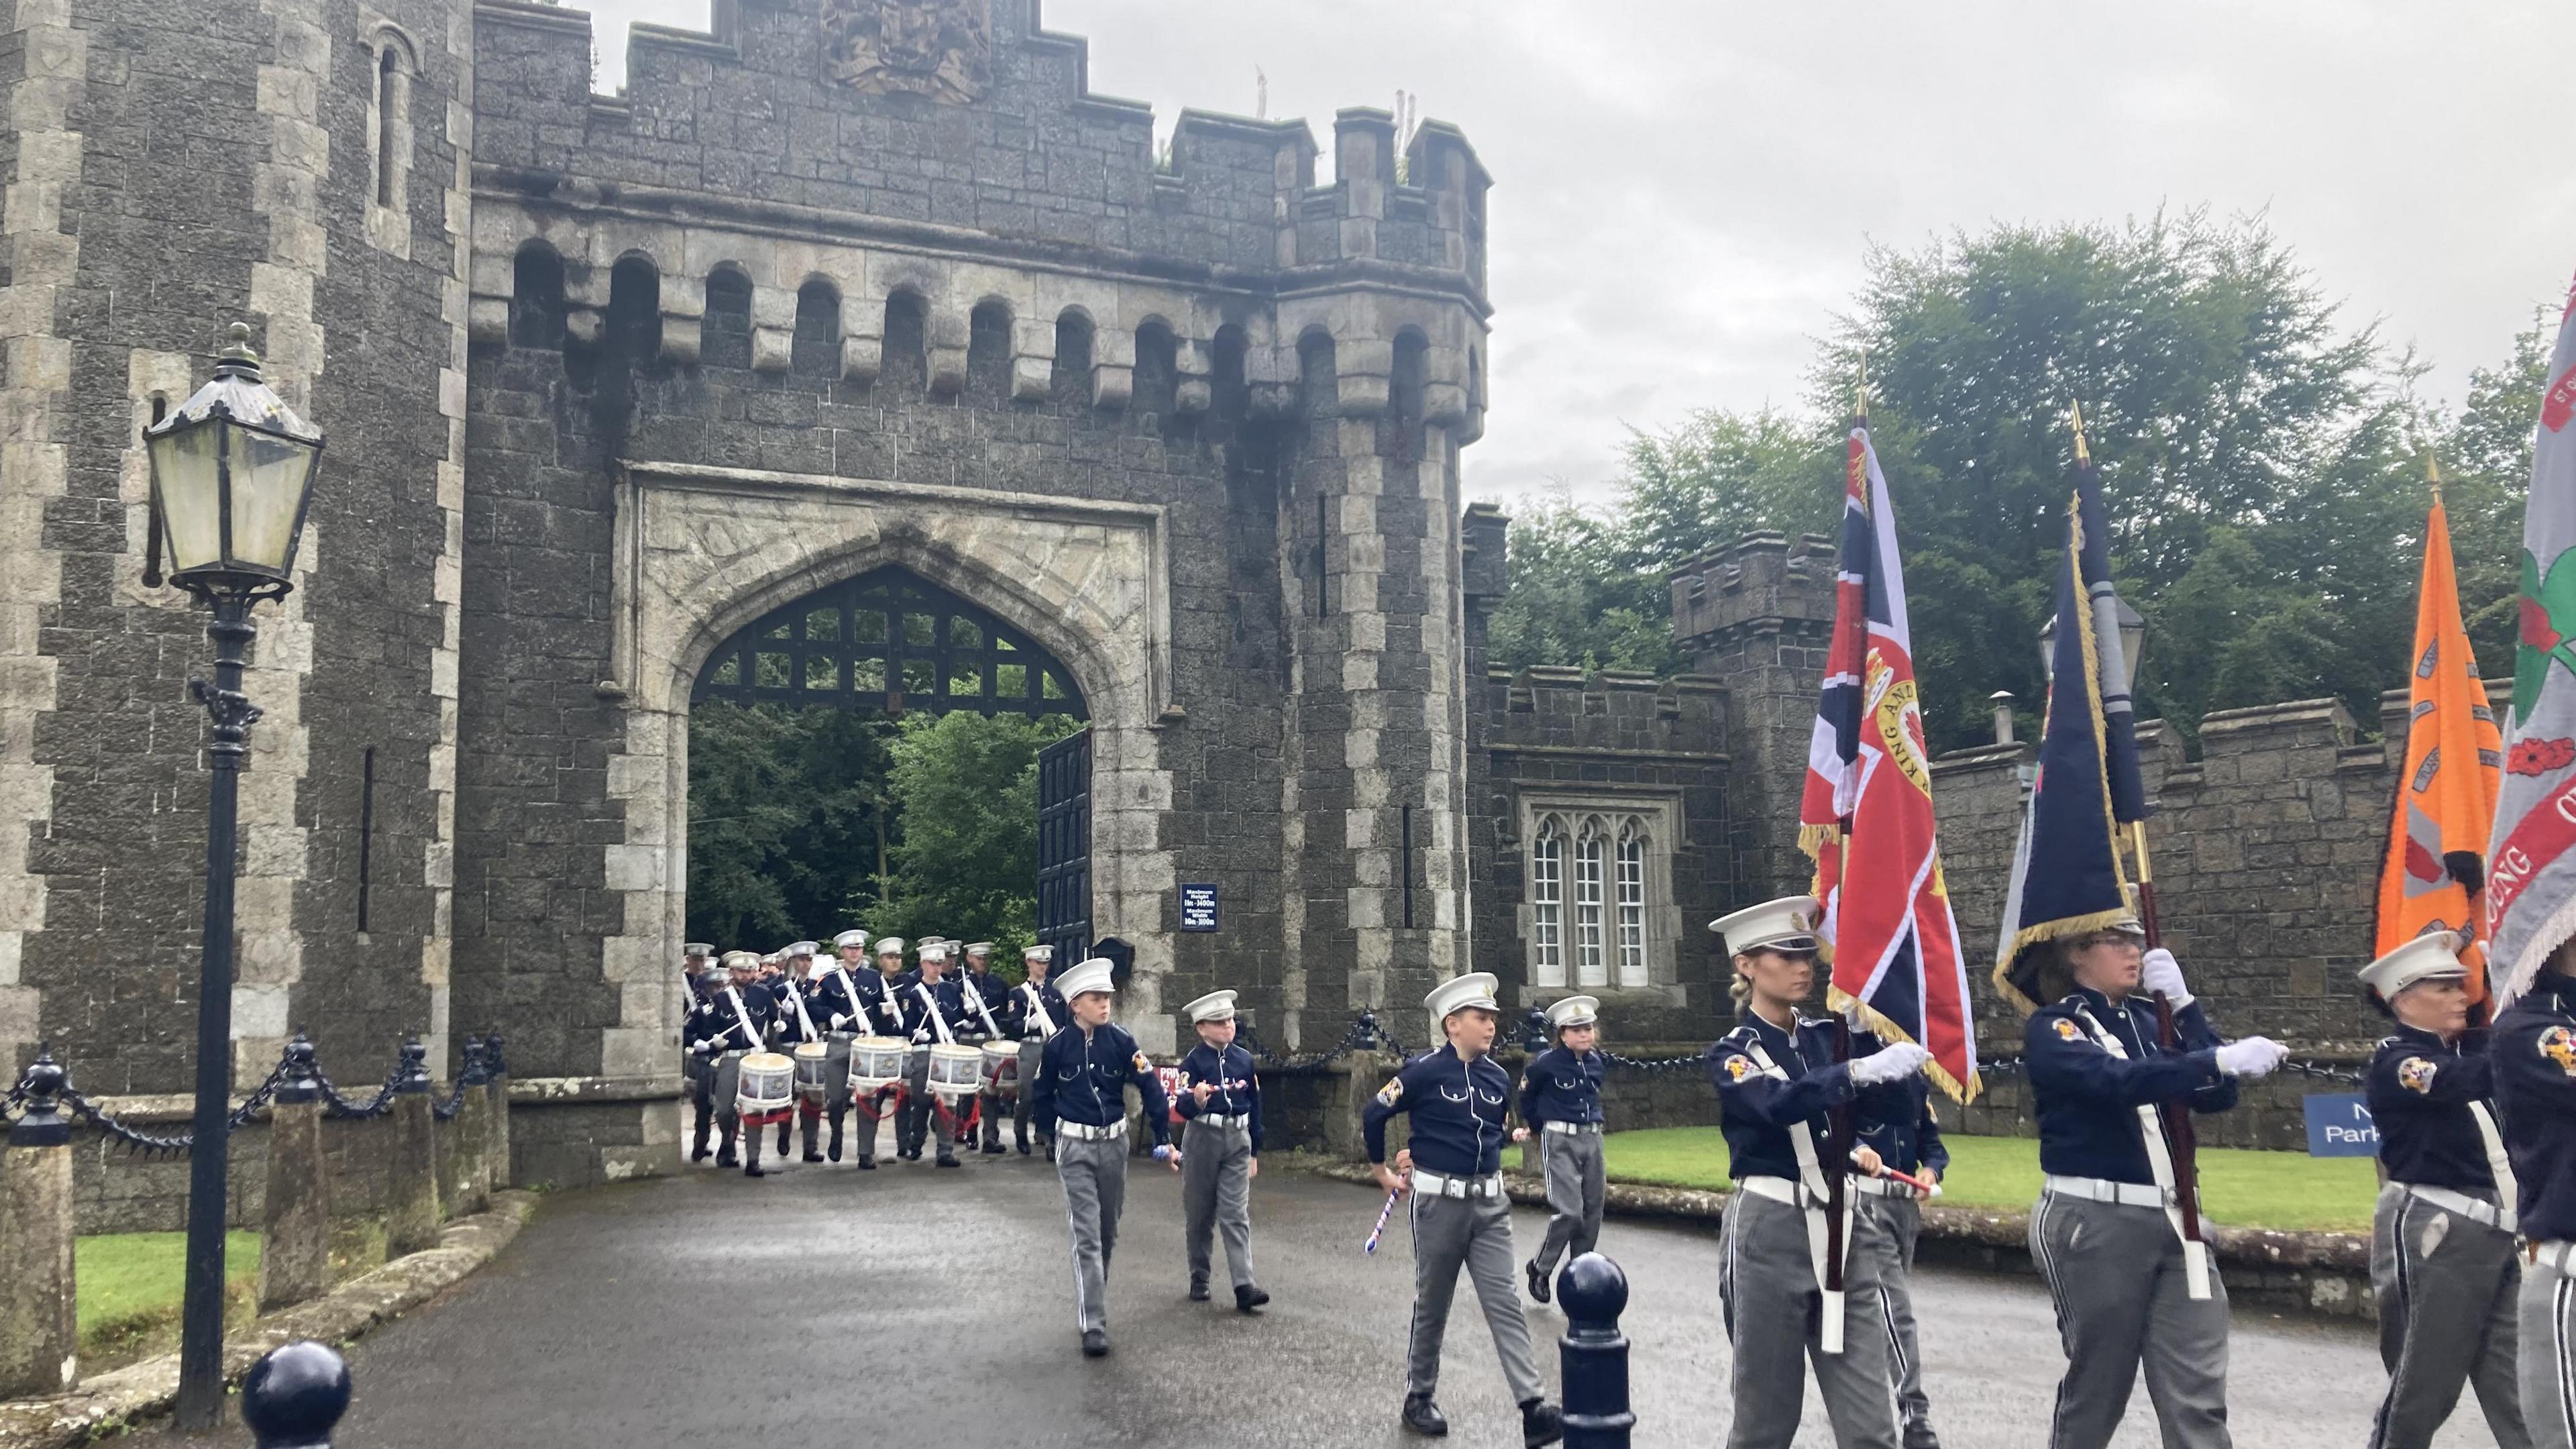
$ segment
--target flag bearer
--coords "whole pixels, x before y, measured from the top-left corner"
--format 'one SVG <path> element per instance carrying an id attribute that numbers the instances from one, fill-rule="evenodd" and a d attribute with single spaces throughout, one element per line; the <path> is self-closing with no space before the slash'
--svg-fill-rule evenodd
<path id="1" fill-rule="evenodd" d="M 2103 1449 L 2113 1438 L 2142 1371 L 2168 1449 L 2228 1449 L 2225 1401 L 2228 1316 L 2223 1282 L 2183 1233 L 2171 1145 L 2157 1116 L 2157 1104 L 2176 1101 L 2202 1113 L 2228 1110 L 2237 1103 L 2239 1078 L 2265 1076 L 2287 1052 L 2262 1036 L 2224 1044 L 2188 991 L 2173 953 L 2146 947 L 2137 919 L 2117 916 L 2027 949 L 2016 959 L 2014 988 L 2042 1005 L 2026 1023 L 2025 1054 L 2038 1122 L 2043 1190 L 2029 1221 L 2030 1249 L 2051 1290 L 2068 1367 L 2055 1397 L 2050 1449 Z M 2152 997 L 2160 992 L 2175 1010 L 2178 1046 L 2161 1045 Z"/>
<path id="2" fill-rule="evenodd" d="M 1881 1313 L 1887 1324 L 1891 1380 L 1895 1388 L 1904 1449 L 1939 1449 L 1939 1440 L 1931 1426 L 1909 1283 L 1920 1229 L 1923 1191 L 1889 1176 L 1856 1178 L 1852 1185 L 1862 1193 L 1858 1212 L 1880 1231 L 1861 1235 L 1855 1249 L 1877 1255 Z M 1916 1074 L 1866 1095 L 1857 1130 L 1860 1141 L 1876 1151 L 1884 1167 L 1936 1186 L 1946 1172 L 1950 1157 L 1940 1135 L 1927 1078 Z"/>
<path id="3" fill-rule="evenodd" d="M 775 998 L 759 984 L 760 956 L 748 951 L 732 951 L 722 958 L 730 980 L 692 1015 L 688 1028 L 691 1050 L 707 1059 L 710 1067 L 701 1085 L 701 1100 L 710 1103 L 723 1131 L 717 1162 L 722 1167 L 735 1166 L 738 1135 L 743 1139 L 745 1176 L 757 1178 L 766 1175 L 760 1165 L 761 1147 L 759 1130 L 741 1134 L 738 1095 L 740 1061 L 747 1053 L 765 1050 L 775 1018 Z"/>
<path id="4" fill-rule="evenodd" d="M 2517 1398 L 2515 1302 L 2521 1276 L 2516 1258 L 2512 1179 L 2492 1105 L 2492 1061 L 2482 1050 L 2462 1051 L 2469 1018 L 2468 971 L 2456 954 L 2461 938 L 2446 930 L 2413 937 L 2359 973 L 2373 1003 L 2396 1020 L 2399 1030 L 2379 1043 L 2368 1071 L 2366 1096 L 2379 1136 L 2379 1155 L 2386 1180 L 2373 1217 L 2372 1277 L 2379 1307 L 2381 1352 L 2391 1383 L 2374 1421 L 2369 1449 L 2427 1449 L 2466 1386 L 2473 1384 L 2498 1449 L 2527 1449 L 2531 1443 Z"/>
<path id="5" fill-rule="evenodd" d="M 1435 1403 L 1443 1341 L 1458 1274 L 1463 1266 L 1474 1285 L 1510 1391 L 1521 1409 L 1525 1446 L 1549 1445 L 1562 1437 L 1561 1410 L 1547 1399 L 1511 1271 L 1510 1205 L 1500 1175 L 1502 1145 L 1527 1133 L 1506 1127 L 1513 1079 L 1490 1057 L 1500 1015 L 1491 973 L 1469 973 L 1441 983 L 1424 1003 L 1440 1023 L 1449 1044 L 1411 1059 L 1374 1097 L 1362 1116 L 1365 1144 L 1378 1184 L 1392 1194 L 1410 1193 L 1416 1280 L 1401 1421 L 1412 1432 L 1433 1437 L 1447 1434 L 1447 1421 Z M 1386 1125 L 1398 1112 L 1410 1116 L 1411 1140 L 1387 1167 Z"/>
<path id="6" fill-rule="evenodd" d="M 1185 1008 L 1201 1041 L 1179 1064 L 1181 1094 L 1173 1106 L 1185 1122 L 1181 1142 L 1186 1220 L 1185 1240 L 1191 1301 L 1208 1301 L 1213 1238 L 1221 1232 L 1238 1312 L 1254 1313 L 1270 1299 L 1254 1280 L 1250 1259 L 1249 1192 L 1263 1141 L 1261 1102 L 1255 1062 L 1249 1051 L 1236 1043 L 1235 991 L 1221 990 L 1193 1000 Z"/>
<path id="7" fill-rule="evenodd" d="M 2558 945 L 2544 960 L 2530 988 L 2498 1016 L 2489 1049 L 2504 1140 L 2511 1157 L 2518 1222 L 2527 1255 L 2518 1297 L 2519 1398 L 2530 1441 L 2543 1449 L 2570 1449 L 2576 1438 L 2576 1385 L 2570 1385 L 2576 1370 L 2576 940 Z"/>
<path id="8" fill-rule="evenodd" d="M 1706 1054 L 1738 1189 L 1727 1205 L 1720 1290 L 1726 1328 L 1734 1351 L 1729 1449 L 1787 1449 L 1797 1434 L 1810 1361 L 1839 1449 L 1898 1449 L 1878 1279 L 1881 1255 L 1868 1243 L 1880 1229 L 1858 1210 L 1851 1176 L 1875 1176 L 1881 1166 L 1875 1150 L 1861 1144 L 1838 1162 L 1829 1111 L 1916 1077 L 1930 1054 L 1918 1046 L 1855 1039 L 1851 1060 L 1836 1062 L 1835 1023 L 1799 1012 L 1814 985 L 1816 899 L 1802 895 L 1763 903 L 1710 923 L 1732 950 L 1741 1023 Z M 1841 1290 L 1827 1292 L 1823 1271 L 1833 1232 L 1829 1174 L 1844 1176 Z"/>
<path id="9" fill-rule="evenodd" d="M 1039 1131 L 1056 1139 L 1056 1165 L 1065 1193 L 1076 1275 L 1077 1321 L 1084 1356 L 1096 1358 L 1108 1355 L 1105 1284 L 1123 1206 L 1127 1151 L 1124 1089 L 1132 1083 L 1138 1091 L 1157 1157 L 1169 1160 L 1169 1104 L 1157 1073 L 1132 1036 L 1111 1021 L 1112 962 L 1093 957 L 1068 970 L 1060 980 L 1073 1021 L 1047 1041 L 1031 1094 Z"/>
<path id="10" fill-rule="evenodd" d="M 1598 998 L 1579 995 L 1564 998 L 1547 1007 L 1546 1017 L 1557 1043 L 1527 1062 L 1519 1084 L 1519 1114 L 1527 1129 L 1538 1134 L 1541 1168 L 1551 1219 L 1537 1254 L 1524 1266 L 1530 1296 L 1540 1303 L 1551 1301 L 1553 1276 L 1561 1259 L 1592 1251 L 1599 1237 L 1606 1195 L 1606 1176 L 1603 1152 L 1604 1117 L 1600 1095 L 1607 1064 L 1597 1048 Z"/>

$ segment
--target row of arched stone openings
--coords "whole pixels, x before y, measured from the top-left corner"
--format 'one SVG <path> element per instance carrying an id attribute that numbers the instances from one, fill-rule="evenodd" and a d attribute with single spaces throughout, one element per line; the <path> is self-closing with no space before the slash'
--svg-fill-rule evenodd
<path id="1" fill-rule="evenodd" d="M 529 240 L 516 253 L 510 329 L 512 346 L 560 349 L 566 340 L 565 270 L 561 256 L 541 240 Z M 753 281 L 739 265 L 723 263 L 706 279 L 699 356 L 702 366 L 749 368 L 753 351 Z M 650 260 L 630 254 L 613 266 L 605 328 L 611 339 L 645 356 L 659 349 L 660 275 Z M 842 297 L 829 279 L 812 278 L 798 289 L 789 371 L 797 376 L 832 377 L 840 375 Z M 922 385 L 928 376 L 929 302 L 920 292 L 901 288 L 887 298 L 883 320 L 881 381 Z M 1010 388 L 1014 319 L 1007 303 L 988 298 L 969 315 L 968 384 L 1005 392 Z M 1143 411 L 1169 408 L 1178 382 L 1178 338 L 1165 322 L 1151 318 L 1136 330 L 1133 405 Z M 1082 402 L 1093 365 L 1094 323 L 1076 306 L 1057 317 L 1051 392 L 1058 402 Z M 1240 327 L 1228 323 L 1214 339 L 1212 382 L 1222 395 L 1242 390 L 1245 341 Z"/>

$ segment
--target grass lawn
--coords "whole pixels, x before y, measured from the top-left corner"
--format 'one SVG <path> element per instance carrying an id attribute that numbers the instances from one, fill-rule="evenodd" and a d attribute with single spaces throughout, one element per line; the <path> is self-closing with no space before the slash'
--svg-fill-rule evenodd
<path id="1" fill-rule="evenodd" d="M 185 1235 L 179 1231 L 79 1236 L 74 1243 L 78 1326 L 85 1362 L 95 1355 L 122 1359 L 174 1329 L 180 1309 L 184 1278 Z M 235 1231 L 226 1234 L 227 1318 L 243 1316 L 255 1296 L 261 1241 L 257 1232 Z"/>
<path id="2" fill-rule="evenodd" d="M 2377 1185 L 2374 1160 L 2367 1158 L 2312 1158 L 2303 1154 L 2203 1147 L 2198 1154 L 2205 1214 L 2218 1223 L 2247 1227 L 2368 1231 Z M 1620 1131 L 1605 1138 L 1608 1175 L 1612 1180 L 1716 1190 L 1729 1187 L 1728 1150 L 1717 1127 Z M 1944 1136 L 1953 1160 L 1940 1202 L 1954 1206 L 2027 1208 L 2037 1198 L 2041 1182 L 2035 1139 Z"/>

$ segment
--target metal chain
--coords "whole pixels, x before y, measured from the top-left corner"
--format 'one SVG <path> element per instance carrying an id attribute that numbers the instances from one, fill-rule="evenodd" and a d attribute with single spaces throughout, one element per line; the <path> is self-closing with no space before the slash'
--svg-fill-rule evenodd
<path id="1" fill-rule="evenodd" d="M 1625 1071 L 1643 1074 L 1672 1074 L 1699 1069 L 1702 1064 L 1702 1056 L 1694 1055 L 1655 1059 L 1632 1058 L 1604 1049 L 1601 1054 L 1608 1063 Z"/>
<path id="2" fill-rule="evenodd" d="M 268 1076 L 228 1117 L 228 1131 L 237 1130 L 251 1121 L 258 1112 L 269 1105 L 276 1091 L 287 1080 L 289 1068 L 282 1060 Z"/>
<path id="3" fill-rule="evenodd" d="M 362 1104 L 344 1096 L 325 1075 L 317 1071 L 315 1076 L 332 1117 L 347 1119 L 366 1119 L 381 1115 L 389 1109 L 404 1074 L 404 1065 L 399 1053 L 374 1099 Z"/>
<path id="4" fill-rule="evenodd" d="M 153 1156 L 175 1156 L 187 1154 L 193 1148 L 193 1132 L 164 1137 L 145 1133 L 127 1126 L 93 1104 L 84 1096 L 66 1086 L 58 1098 L 73 1114 L 91 1123 L 104 1135 L 134 1150 Z"/>

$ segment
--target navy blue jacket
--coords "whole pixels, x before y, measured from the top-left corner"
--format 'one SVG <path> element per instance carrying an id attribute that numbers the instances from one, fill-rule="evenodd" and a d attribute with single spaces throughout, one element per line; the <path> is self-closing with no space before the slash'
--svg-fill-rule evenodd
<path id="1" fill-rule="evenodd" d="M 927 983 L 926 979 L 907 973 L 906 978 L 899 978 L 896 1000 L 903 1016 L 902 1032 L 916 1044 L 932 1043 L 941 1040 L 923 998 L 922 988 L 926 986 L 951 1034 L 982 1033 L 982 1024 L 966 1004 L 961 984 L 955 976 L 947 976 L 935 983 Z"/>
<path id="2" fill-rule="evenodd" d="M 1807 1122 L 1820 1157 L 1820 1167 L 1830 1176 L 1834 1165 L 1823 1160 L 1829 1127 L 1828 1110 L 1852 1102 L 1857 1092 L 1847 1063 L 1834 1063 L 1833 1020 L 1798 1016 L 1794 1036 L 1748 1009 L 1742 1023 L 1713 1044 L 1703 1056 L 1721 1103 L 1721 1129 L 1729 1147 L 1732 1177 L 1738 1182 L 1756 1175 L 1801 1180 L 1789 1128 L 1801 1121 Z M 1786 1081 L 1765 1074 L 1748 1050 L 1756 1044 L 1787 1077 Z M 1873 1038 L 1854 1036 L 1853 1053 L 1860 1056 L 1876 1048 Z"/>
<path id="3" fill-rule="evenodd" d="M 1071 1022 L 1069 1007 L 1062 995 L 1049 983 L 1039 983 L 1036 988 L 1049 1026 L 1042 1027 L 1030 1010 L 1029 993 L 1025 984 L 1009 988 L 1003 999 L 990 1003 L 1006 1035 L 1016 1039 L 1025 1039 L 1031 1032 L 1048 1033 Z"/>
<path id="4" fill-rule="evenodd" d="M 964 987 L 970 983 L 986 1009 L 990 1011 L 997 1025 L 1003 1025 L 1005 998 L 1011 988 L 988 973 L 953 972 L 950 978 L 960 982 L 961 998 L 965 994 Z M 983 1015 L 975 1010 L 972 1002 L 965 1005 L 966 1016 L 973 1024 L 973 1031 L 985 1031 Z"/>
<path id="5" fill-rule="evenodd" d="M 710 1060 L 729 1051 L 764 1051 L 773 1028 L 777 1006 L 776 997 L 757 982 L 738 991 L 743 1010 L 738 1018 L 727 988 L 719 987 L 690 1016 L 685 1034 L 692 1051 Z M 748 1040 L 743 1029 L 746 1017 L 751 1030 Z"/>
<path id="6" fill-rule="evenodd" d="M 2379 1043 L 2365 1077 L 2365 1096 L 2379 1135 L 2379 1156 L 2388 1181 L 2474 1192 L 2492 1191 L 2496 1183 L 2469 1104 L 2493 1098 L 2492 1060 L 2481 1050 L 2468 1052 L 2444 1043 L 2433 1033 L 2403 1026 Z"/>
<path id="7" fill-rule="evenodd" d="M 1489 1054 L 1464 1063 L 1452 1044 L 1411 1058 L 1371 1100 L 1362 1117 L 1367 1157 L 1373 1164 L 1386 1161 L 1386 1125 L 1398 1112 L 1410 1115 L 1410 1149 L 1416 1166 L 1438 1175 L 1475 1178 L 1499 1172 L 1502 1147 L 1509 1139 L 1508 1116 L 1514 1082 Z"/>
<path id="8" fill-rule="evenodd" d="M 2100 992 L 2082 989 L 2034 1013 L 2025 1027 L 2025 1065 L 2031 1080 L 2039 1131 L 2042 1172 L 2152 1185 L 2153 1177 L 2136 1106 L 2174 1101 L 2187 1102 L 2193 1112 L 2209 1113 L 2231 1109 L 2238 1102 L 2237 1080 L 2220 1072 L 2214 1059 L 2220 1040 L 2197 1001 L 2175 1012 L 2179 1051 L 2159 1047 L 2153 998 L 2133 993 L 2116 1009 Z M 2128 1057 L 2119 1060 L 2092 1038 L 2085 1016 L 2116 1035 Z"/>
<path id="9" fill-rule="evenodd" d="M 845 974 L 856 995 L 855 1004 L 842 987 L 841 976 L 829 972 L 815 985 L 808 999 L 808 1008 L 818 1027 L 826 1031 L 840 1030 L 859 1036 L 884 1035 L 896 1030 L 882 1006 L 886 999 L 884 981 L 872 968 L 843 966 L 837 969 Z M 836 1029 L 831 1023 L 835 1016 L 847 1018 Z"/>
<path id="10" fill-rule="evenodd" d="M 2538 1241 L 2576 1240 L 2576 980 L 2544 971 L 2531 989 L 2496 1018 L 2488 1054 L 2493 1068 L 2493 1086 L 2503 1113 L 2502 1132 L 2518 1184 L 2517 1211 L 2523 1236 Z"/>
<path id="11" fill-rule="evenodd" d="M 1101 1128 L 1125 1118 L 1123 1088 L 1132 1082 L 1142 1098 L 1145 1121 L 1157 1145 L 1168 1144 L 1170 1106 L 1157 1072 L 1130 1034 L 1113 1022 L 1087 1032 L 1078 1024 L 1065 1026 L 1046 1042 L 1030 1096 L 1032 1115 L 1041 1134 L 1053 1135 L 1058 1119 Z"/>
<path id="12" fill-rule="evenodd" d="M 1186 1121 L 1204 1113 L 1219 1116 L 1249 1115 L 1250 1147 L 1257 1156 L 1264 1141 L 1260 1093 L 1255 1060 L 1241 1044 L 1229 1044 L 1221 1055 L 1203 1042 L 1185 1056 L 1179 1066 L 1181 1090 L 1172 1103 L 1175 1111 Z M 1217 1086 L 1202 1108 L 1189 1088 L 1203 1081 Z"/>
<path id="13" fill-rule="evenodd" d="M 782 978 L 772 984 L 780 1040 L 789 1047 L 809 1040 L 822 1042 L 828 1035 L 825 1016 L 815 1011 L 810 986 Z M 809 1020 L 814 1030 L 809 1037 L 804 1028 Z M 800 1016 L 799 1006 L 805 1008 Z"/>
<path id="14" fill-rule="evenodd" d="M 1950 1161 L 1931 1102 L 1931 1085 L 1919 1072 L 1894 1083 L 1883 1084 L 1859 1092 L 1860 1107 L 1855 1123 L 1858 1140 L 1877 1152 L 1887 1167 L 1913 1175 L 1925 1167 L 1946 1175 Z"/>
<path id="15" fill-rule="evenodd" d="M 1519 1113 L 1523 1123 L 1535 1132 L 1548 1120 L 1576 1124 L 1596 1124 L 1605 1121 L 1599 1094 L 1606 1072 L 1606 1061 L 1598 1049 L 1578 1055 L 1559 1044 L 1532 1057 L 1525 1065 L 1519 1086 Z"/>

